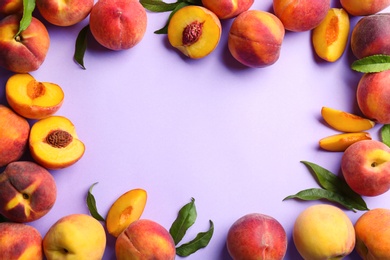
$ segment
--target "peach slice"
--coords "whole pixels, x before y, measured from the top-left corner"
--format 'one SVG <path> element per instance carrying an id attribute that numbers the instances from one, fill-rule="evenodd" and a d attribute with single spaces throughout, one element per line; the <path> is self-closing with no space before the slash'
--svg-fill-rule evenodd
<path id="1" fill-rule="evenodd" d="M 330 126 L 336 130 L 344 132 L 360 132 L 368 130 L 374 127 L 376 123 L 371 120 L 343 111 L 327 107 L 322 107 L 321 114 L 323 118 Z"/>
<path id="2" fill-rule="evenodd" d="M 348 39 L 350 24 L 348 13 L 344 9 L 330 8 L 325 18 L 317 27 L 313 29 L 312 37 L 312 41 L 315 51 L 319 57 L 329 62 L 333 62 L 339 59 L 345 51 Z"/>
<path id="3" fill-rule="evenodd" d="M 147 192 L 142 189 L 134 189 L 127 192 L 122 195 L 113 203 L 108 212 L 106 220 L 106 226 L 109 234 L 113 235 L 114 237 L 118 237 L 129 225 L 140 218 L 142 214 L 146 204 L 147 196 Z"/>
<path id="4" fill-rule="evenodd" d="M 191 58 L 196 59 L 202 58 L 210 54 L 217 46 L 220 40 L 222 29 L 219 18 L 211 11 L 201 6 L 190 5 L 182 8 L 175 12 L 170 21 L 168 27 L 168 39 L 171 45 L 179 50 L 185 55 Z"/>
<path id="5" fill-rule="evenodd" d="M 9 78 L 6 84 L 6 98 L 10 106 L 20 115 L 26 118 L 35 119 L 39 119 L 47 117 L 57 112 L 63 103 L 64 97 L 64 93 L 60 86 L 56 84 L 47 82 L 37 82 L 34 77 L 27 73 L 25 74 L 15 74 Z"/>
<path id="6" fill-rule="evenodd" d="M 346 133 L 338 134 L 330 136 L 324 138 L 319 141 L 319 146 L 323 149 L 328 151 L 341 152 L 346 150 L 352 144 L 362 140 L 370 140 L 372 139 L 369 133 L 363 132 L 359 132 L 357 133 Z"/>
<path id="7" fill-rule="evenodd" d="M 62 116 L 51 116 L 37 121 L 31 128 L 29 142 L 30 151 L 33 159 L 41 165 L 49 169 L 59 169 L 67 167 L 75 163 L 83 156 L 85 149 L 85 145 L 79 140 L 73 123 L 68 119 Z"/>

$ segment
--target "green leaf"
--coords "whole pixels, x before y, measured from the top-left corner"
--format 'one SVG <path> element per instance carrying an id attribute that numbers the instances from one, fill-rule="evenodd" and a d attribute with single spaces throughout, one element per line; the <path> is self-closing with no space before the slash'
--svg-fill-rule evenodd
<path id="1" fill-rule="evenodd" d="M 183 7 L 188 6 L 189 4 L 185 2 L 182 2 L 178 5 L 177 5 L 175 9 L 171 12 L 165 25 L 165 26 L 160 29 L 155 31 L 154 33 L 157 34 L 167 34 L 168 28 L 169 23 L 172 17 L 177 11 Z"/>
<path id="2" fill-rule="evenodd" d="M 181 208 L 175 221 L 173 222 L 171 227 L 169 231 L 176 245 L 181 241 L 189 227 L 190 227 L 194 224 L 197 217 L 197 214 L 195 204 L 195 200 L 193 197 L 190 202 L 185 205 Z"/>
<path id="3" fill-rule="evenodd" d="M 86 69 L 84 65 L 84 55 L 86 51 L 87 47 L 87 37 L 89 30 L 89 25 L 86 25 L 85 27 L 81 29 L 77 37 L 75 45 L 74 60 L 83 68 L 81 69 Z"/>
<path id="4" fill-rule="evenodd" d="M 386 144 L 386 145 L 390 147 L 390 124 L 385 124 L 387 125 L 383 125 L 381 129 L 381 136 L 382 142 Z"/>
<path id="5" fill-rule="evenodd" d="M 19 29 L 15 36 L 13 37 L 18 37 L 23 30 L 27 29 L 31 22 L 32 18 L 32 14 L 35 8 L 35 0 L 23 0 L 23 13 L 22 17 L 20 21 Z"/>
<path id="6" fill-rule="evenodd" d="M 87 205 L 91 215 L 96 219 L 100 221 L 104 221 L 104 219 L 98 212 L 96 205 L 96 201 L 92 193 L 93 186 L 94 187 L 97 183 L 97 182 L 93 184 L 92 184 L 89 189 L 87 197 Z"/>
<path id="7" fill-rule="evenodd" d="M 176 6 L 180 4 L 180 1 L 179 1 L 172 3 L 166 3 L 160 0 L 140 0 L 141 5 L 146 9 L 153 12 L 165 12 L 174 10 L 176 7 Z"/>
<path id="8" fill-rule="evenodd" d="M 209 224 L 210 222 L 210 227 L 208 231 L 198 233 L 196 237 L 194 239 L 187 243 L 183 244 L 180 246 L 176 248 L 176 254 L 182 257 L 185 257 L 190 255 L 194 253 L 200 249 L 206 247 L 209 243 L 213 235 L 214 229 L 214 225 L 212 221 L 210 219 Z"/>
<path id="9" fill-rule="evenodd" d="M 374 55 L 363 58 L 353 62 L 351 66 L 352 69 L 359 72 L 366 73 L 372 73 L 384 71 L 390 69 L 390 57 L 389 55 L 385 55 L 379 54 L 381 55 Z"/>

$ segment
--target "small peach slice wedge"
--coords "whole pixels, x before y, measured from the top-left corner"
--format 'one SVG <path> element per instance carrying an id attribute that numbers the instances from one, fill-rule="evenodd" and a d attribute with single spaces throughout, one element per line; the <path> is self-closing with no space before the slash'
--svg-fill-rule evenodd
<path id="1" fill-rule="evenodd" d="M 344 132 L 360 132 L 368 130 L 375 126 L 375 122 L 370 120 L 350 113 L 335 109 L 327 107 L 322 107 L 321 114 L 323 118 L 330 126 L 336 130 Z"/>
<path id="2" fill-rule="evenodd" d="M 179 50 L 185 55 L 191 58 L 196 59 L 202 58 L 210 54 L 217 46 L 221 38 L 222 28 L 219 18 L 211 11 L 201 6 L 190 5 L 179 9 L 172 17 L 170 20 L 167 31 L 168 39 L 171 45 Z"/>
<path id="3" fill-rule="evenodd" d="M 38 82 L 32 75 L 25 73 L 27 74 L 15 74 L 8 79 L 5 92 L 7 101 L 12 108 L 20 115 L 26 118 L 33 119 L 41 119 L 54 114 L 60 109 L 64 99 L 64 93 L 61 87 L 57 84 L 46 82 Z"/>
<path id="4" fill-rule="evenodd" d="M 361 132 L 357 133 L 346 133 L 338 134 L 330 136 L 324 138 L 319 141 L 319 146 L 323 149 L 329 151 L 340 152 L 344 151 L 351 145 L 356 142 L 363 140 L 370 140 L 372 139 L 369 133 L 364 132 Z"/>
<path id="5" fill-rule="evenodd" d="M 144 210 L 146 204 L 147 196 L 147 192 L 142 189 L 133 189 L 128 191 L 122 195 L 113 203 L 108 212 L 106 219 L 106 225 L 108 233 L 114 236 L 114 237 L 118 237 L 130 224 L 140 218 Z"/>
<path id="6" fill-rule="evenodd" d="M 83 156 L 85 149 L 85 145 L 79 140 L 73 123 L 65 117 L 61 116 L 51 116 L 40 120 L 33 124 L 30 131 L 29 144 L 31 154 L 34 160 L 41 165 L 49 169 L 59 169 L 67 167 L 75 163 Z"/>
<path id="7" fill-rule="evenodd" d="M 350 24 L 348 13 L 343 9 L 331 8 L 328 12 L 325 18 L 318 26 L 313 29 L 312 34 L 312 41 L 314 49 L 318 56 L 323 59 L 330 62 L 334 62 L 340 58 L 344 52 L 346 48 L 349 34 Z"/>

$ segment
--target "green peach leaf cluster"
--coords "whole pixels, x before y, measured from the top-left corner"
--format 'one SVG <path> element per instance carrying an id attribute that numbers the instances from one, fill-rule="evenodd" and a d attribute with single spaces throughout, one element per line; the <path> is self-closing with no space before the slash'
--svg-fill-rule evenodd
<path id="1" fill-rule="evenodd" d="M 380 54 L 376 55 L 373 55 L 357 60 L 352 63 L 351 68 L 356 71 L 364 73 L 372 73 L 385 71 L 390 69 L 390 55 L 385 55 Z"/>

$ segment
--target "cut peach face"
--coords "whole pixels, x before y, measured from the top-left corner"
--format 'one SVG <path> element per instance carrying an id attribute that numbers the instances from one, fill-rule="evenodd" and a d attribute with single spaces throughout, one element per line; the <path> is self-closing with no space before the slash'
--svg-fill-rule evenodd
<path id="1" fill-rule="evenodd" d="M 371 120 L 343 111 L 327 107 L 322 107 L 321 114 L 326 123 L 336 130 L 344 132 L 360 132 L 368 130 L 375 126 L 375 122 Z"/>
<path id="2" fill-rule="evenodd" d="M 319 57 L 329 62 L 333 62 L 339 59 L 345 51 L 348 39 L 350 24 L 349 17 L 346 11 L 342 9 L 334 8 L 330 8 L 325 18 L 317 27 L 313 29 L 312 40 L 313 45 L 316 53 Z"/>
<path id="3" fill-rule="evenodd" d="M 29 142 L 30 151 L 33 159 L 41 165 L 49 169 L 59 169 L 67 167 L 74 164 L 83 156 L 85 149 L 85 145 L 78 138 L 75 127 L 69 119 L 61 116 L 51 116 L 37 121 L 31 128 Z"/>
<path id="4" fill-rule="evenodd" d="M 364 132 L 360 132 L 358 133 L 346 133 L 338 134 L 327 137 L 324 138 L 319 141 L 319 146 L 323 149 L 329 151 L 338 152 L 342 152 L 346 150 L 350 145 L 359 141 L 366 140 L 370 140 L 372 139 L 369 133 Z"/>
<path id="5" fill-rule="evenodd" d="M 179 50 L 185 55 L 191 58 L 196 59 L 202 58 L 210 54 L 217 46 L 220 40 L 222 29 L 219 18 L 212 12 L 204 7 L 192 5 L 191 6 L 187 6 L 180 9 L 172 16 L 168 26 L 168 39 L 171 45 Z"/>
<path id="6" fill-rule="evenodd" d="M 125 193 L 118 198 L 109 209 L 108 214 L 106 220 L 106 226 L 109 234 L 113 235 L 114 237 L 118 237 L 129 225 L 140 218 L 144 210 L 146 204 L 147 198 L 147 194 L 145 190 L 141 189 L 134 189 Z"/>
<path id="7" fill-rule="evenodd" d="M 47 82 L 38 82 L 29 74 L 15 74 L 9 78 L 6 84 L 6 98 L 9 105 L 20 115 L 26 118 L 35 119 L 41 119 L 52 115 L 58 111 L 62 104 L 64 99 L 64 93 L 60 86 L 56 84 Z"/>

